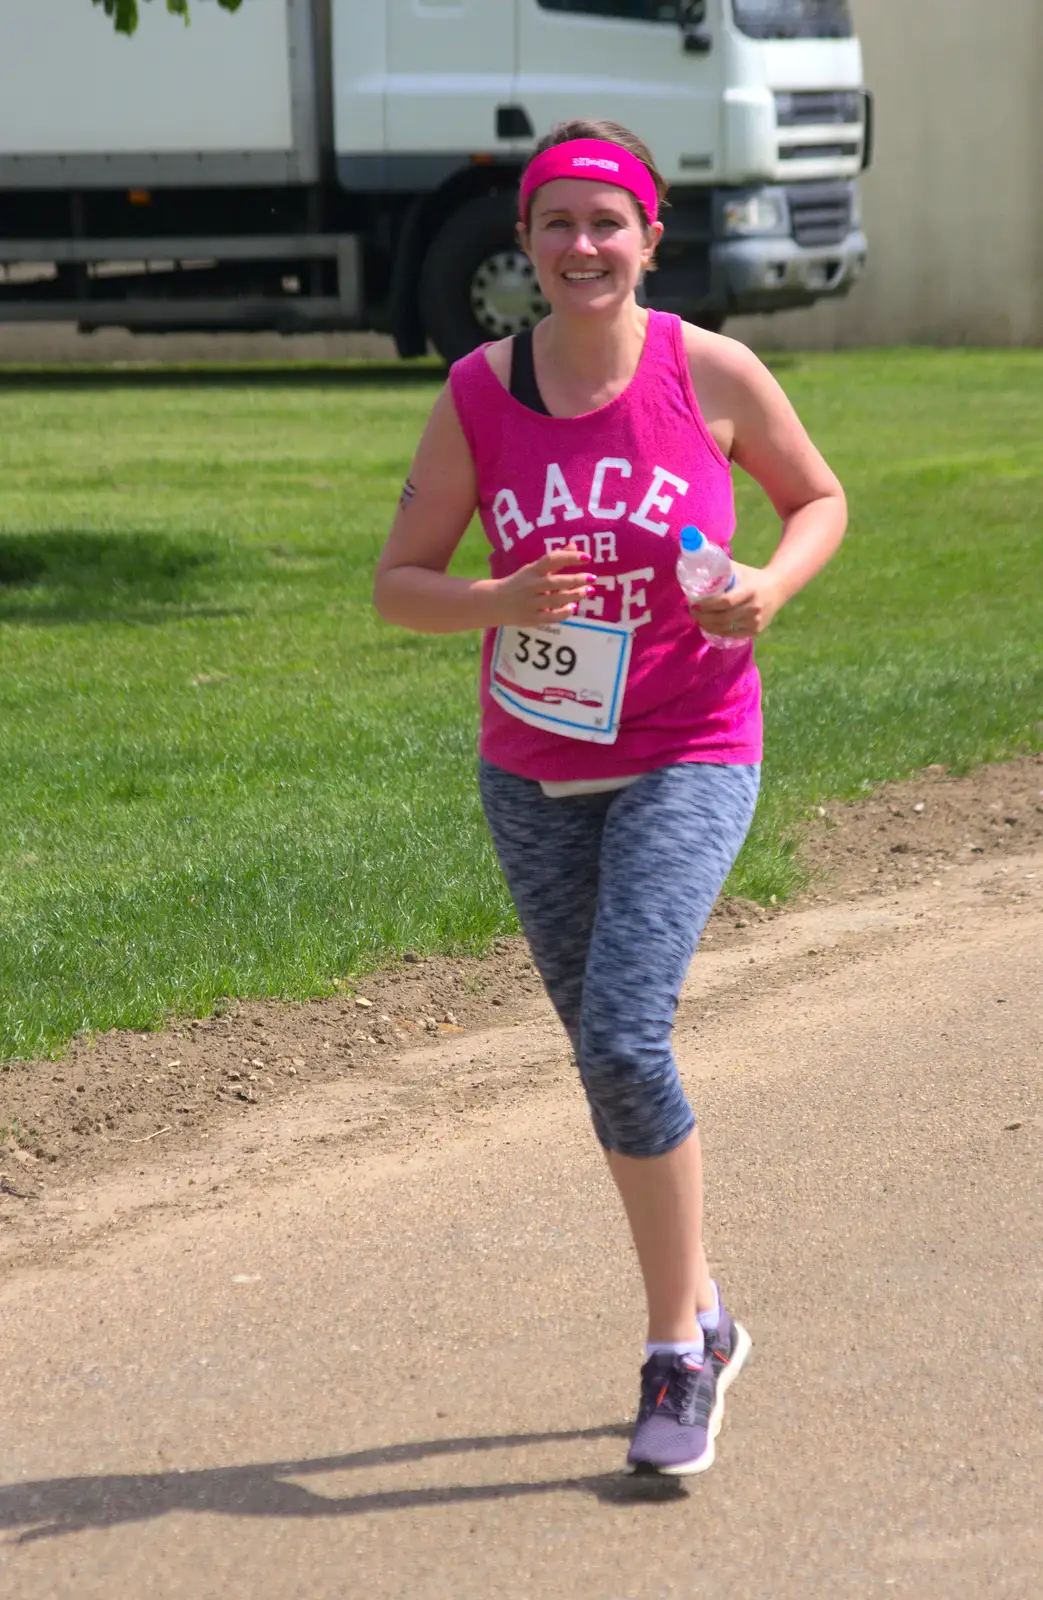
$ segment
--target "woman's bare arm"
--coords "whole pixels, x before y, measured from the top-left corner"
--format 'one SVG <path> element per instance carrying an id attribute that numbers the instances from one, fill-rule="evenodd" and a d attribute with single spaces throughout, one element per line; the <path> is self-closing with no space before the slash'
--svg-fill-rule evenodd
<path id="1" fill-rule="evenodd" d="M 587 574 L 560 570 L 582 564 L 583 558 L 572 546 L 531 564 L 504 579 L 467 579 L 450 576 L 446 570 L 477 508 L 477 485 L 473 460 L 448 387 L 437 400 L 419 446 L 389 536 L 377 565 L 373 601 L 380 615 L 390 623 L 418 632 L 451 633 L 511 623 L 548 623 L 574 613 L 587 590 Z"/>
<path id="2" fill-rule="evenodd" d="M 773 555 L 762 569 L 735 562 L 737 583 L 730 593 L 701 601 L 692 613 L 707 632 L 752 636 L 764 631 L 783 604 L 801 590 L 827 563 L 842 542 L 847 522 L 846 500 L 841 485 L 809 437 L 781 386 L 752 352 L 737 342 L 699 333 L 691 340 L 686 336 L 693 376 L 702 403 L 704 389 L 718 438 L 723 430 L 730 435 L 732 457 L 765 491 L 782 520 L 782 537 Z"/>

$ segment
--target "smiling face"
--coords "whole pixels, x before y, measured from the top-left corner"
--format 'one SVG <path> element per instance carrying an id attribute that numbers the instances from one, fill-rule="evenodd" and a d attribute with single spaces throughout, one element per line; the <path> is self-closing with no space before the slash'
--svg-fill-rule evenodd
<path id="1" fill-rule="evenodd" d="M 573 178 L 558 178 L 540 187 L 533 196 L 528 228 L 519 224 L 519 239 L 534 265 L 542 291 L 554 311 L 572 315 L 606 314 L 616 308 L 634 293 L 643 272 L 649 267 L 663 229 L 660 223 L 645 225 L 633 194 L 619 187 Z"/>

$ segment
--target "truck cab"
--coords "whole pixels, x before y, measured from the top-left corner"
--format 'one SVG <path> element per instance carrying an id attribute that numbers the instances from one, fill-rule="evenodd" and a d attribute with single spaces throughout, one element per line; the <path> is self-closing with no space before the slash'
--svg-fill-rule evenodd
<path id="1" fill-rule="evenodd" d="M 869 158 L 869 104 L 848 0 L 469 0 L 387 0 L 389 27 L 366 61 L 359 54 L 349 5 L 335 13 L 335 34 L 347 30 L 335 55 L 335 119 L 340 171 L 348 182 L 366 181 L 358 109 L 365 94 L 384 96 L 384 124 L 371 115 L 368 131 L 379 145 L 381 182 L 409 182 L 429 163 L 445 163 L 444 184 L 467 191 L 464 164 L 485 172 L 469 185 L 481 191 L 437 221 L 418 269 L 420 325 L 447 356 L 530 325 L 545 312 L 530 265 L 515 244 L 513 194 L 517 168 L 537 138 L 559 120 L 582 115 L 611 118 L 641 133 L 672 188 L 658 270 L 645 287 L 649 303 L 713 328 L 736 313 L 782 310 L 847 292 L 862 273 L 868 252 L 858 210 L 857 176 Z"/>

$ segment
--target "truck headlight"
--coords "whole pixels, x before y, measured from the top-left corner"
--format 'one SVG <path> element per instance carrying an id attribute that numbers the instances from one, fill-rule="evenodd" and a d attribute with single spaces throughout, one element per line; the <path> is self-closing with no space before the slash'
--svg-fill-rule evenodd
<path id="1" fill-rule="evenodd" d="M 734 235 L 775 234 L 788 232 L 788 219 L 784 199 L 767 191 L 728 199 L 724 201 L 721 213 L 724 233 Z"/>

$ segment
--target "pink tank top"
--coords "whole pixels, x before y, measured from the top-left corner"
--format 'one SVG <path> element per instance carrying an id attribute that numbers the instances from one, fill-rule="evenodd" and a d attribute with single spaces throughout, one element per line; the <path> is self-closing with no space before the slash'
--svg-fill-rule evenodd
<path id="1" fill-rule="evenodd" d="M 627 388 L 609 404 L 576 418 L 558 419 L 535 412 L 510 395 L 490 368 L 483 347 L 454 364 L 450 374 L 451 393 L 477 469 L 480 518 L 491 548 L 490 574 L 501 578 L 572 540 L 588 557 L 597 590 L 579 614 L 632 628 L 633 641 L 618 736 L 614 745 L 585 742 L 519 721 L 489 695 L 495 629 L 486 633 L 482 657 L 480 754 L 490 762 L 523 777 L 551 782 L 611 778 L 691 761 L 743 764 L 761 761 L 760 684 L 751 649 L 723 651 L 708 645 L 692 620 L 675 574 L 681 529 L 691 523 L 727 550 L 736 525 L 731 469 L 705 424 L 692 387 L 679 317 L 652 310 L 639 367 Z"/>

